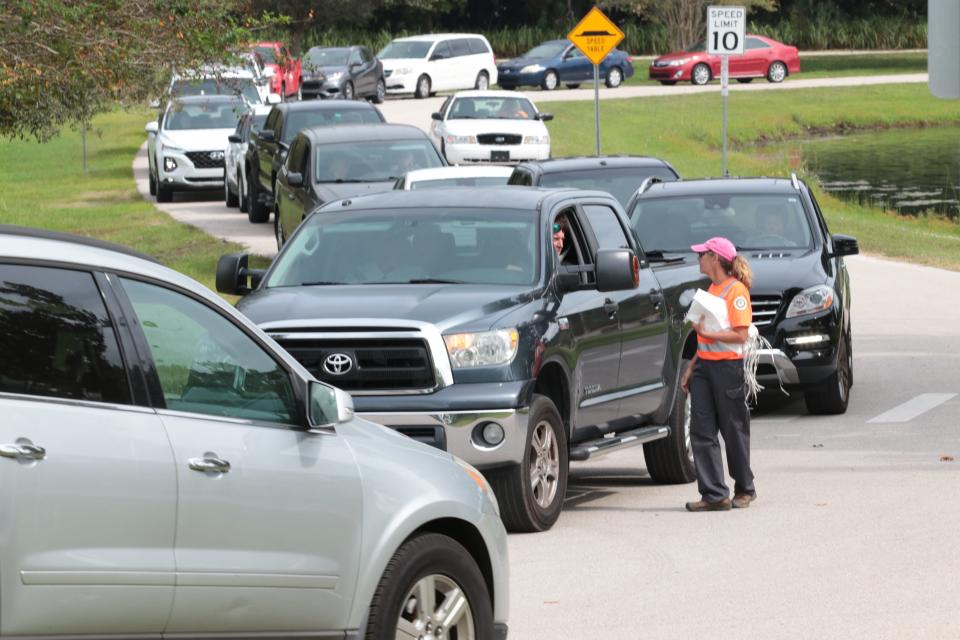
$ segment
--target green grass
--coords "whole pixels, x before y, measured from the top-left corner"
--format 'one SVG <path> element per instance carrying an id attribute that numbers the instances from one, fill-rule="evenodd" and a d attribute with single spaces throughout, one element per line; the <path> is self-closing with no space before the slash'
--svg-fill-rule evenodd
<path id="1" fill-rule="evenodd" d="M 781 141 L 819 133 L 879 128 L 960 124 L 960 110 L 956 102 L 933 99 L 925 84 L 786 91 L 738 93 L 729 98 L 729 170 L 732 175 L 786 176 L 793 170 L 815 185 L 814 176 L 804 176 L 800 158 L 755 143 Z M 721 101 L 718 93 L 681 96 L 603 101 L 601 105 L 602 151 L 606 154 L 626 153 L 652 155 L 666 159 L 685 177 L 718 176 L 721 172 Z M 857 235 L 864 252 L 960 270 L 960 225 L 934 217 L 907 218 L 842 201 L 814 187 L 833 232 Z M 593 154 L 593 104 L 589 102 L 551 103 L 555 119 L 549 123 L 554 156 Z"/>
<path id="2" fill-rule="evenodd" d="M 165 264 L 212 287 L 217 259 L 223 253 L 242 250 L 240 246 L 215 239 L 192 227 L 177 222 L 140 197 L 133 180 L 132 163 L 134 155 L 145 139 L 143 126 L 155 113 L 146 110 L 126 112 L 120 110 L 95 118 L 93 125 L 103 133 L 99 138 L 95 133 L 88 134 L 88 173 L 83 172 L 81 161 L 81 137 L 76 131 L 64 130 L 61 136 L 45 144 L 0 139 L 0 223 L 39 227 L 91 236 L 130 246 L 155 257 Z"/>

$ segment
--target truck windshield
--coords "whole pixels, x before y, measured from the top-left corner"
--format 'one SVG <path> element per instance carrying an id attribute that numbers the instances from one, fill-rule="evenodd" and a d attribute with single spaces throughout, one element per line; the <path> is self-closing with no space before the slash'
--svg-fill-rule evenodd
<path id="1" fill-rule="evenodd" d="M 808 218 L 797 195 L 735 194 L 663 198 L 641 198 L 630 213 L 631 223 L 645 251 L 691 252 L 691 245 L 701 243 L 712 237 L 721 236 L 728 238 L 740 249 L 753 250 L 808 248 L 812 245 L 812 235 Z"/>
<path id="2" fill-rule="evenodd" d="M 291 240 L 279 257 L 266 285 L 271 287 L 341 284 L 353 285 L 442 283 L 500 285 L 532 285 L 538 277 L 537 221 L 532 212 L 516 210 L 493 210 L 482 208 L 439 209 L 435 208 L 338 213 L 326 212 L 311 216 Z"/>
<path id="3" fill-rule="evenodd" d="M 567 172 L 548 173 L 543 175 L 540 186 L 545 187 L 570 187 L 582 189 L 604 191 L 611 194 L 620 202 L 622 206 L 626 207 L 633 194 L 647 177 L 654 176 L 658 177 L 665 181 L 674 181 L 678 177 L 666 166 L 653 166 L 651 167 L 628 167 L 612 169 L 574 170 Z"/>

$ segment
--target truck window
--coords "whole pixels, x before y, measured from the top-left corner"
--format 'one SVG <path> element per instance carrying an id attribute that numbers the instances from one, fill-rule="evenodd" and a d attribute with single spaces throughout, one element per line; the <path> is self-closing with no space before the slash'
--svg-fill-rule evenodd
<path id="1" fill-rule="evenodd" d="M 598 249 L 631 249 L 630 244 L 615 212 L 611 207 L 599 205 L 585 205 L 583 209 L 596 237 Z"/>
<path id="2" fill-rule="evenodd" d="M 563 171 L 543 175 L 539 186 L 546 187 L 570 187 L 582 189 L 604 191 L 611 194 L 620 202 L 622 206 L 626 207 L 631 197 L 647 177 L 654 176 L 658 177 L 665 181 L 673 181 L 678 178 L 667 166 L 653 166 L 646 167 L 605 168 Z"/>

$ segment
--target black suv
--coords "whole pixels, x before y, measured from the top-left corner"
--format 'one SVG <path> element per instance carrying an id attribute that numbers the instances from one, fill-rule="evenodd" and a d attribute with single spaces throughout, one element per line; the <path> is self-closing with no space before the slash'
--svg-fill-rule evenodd
<path id="1" fill-rule="evenodd" d="M 632 225 L 646 253 L 663 259 L 661 271 L 700 271 L 690 246 L 715 236 L 727 237 L 749 261 L 755 274 L 751 294 L 755 326 L 773 347 L 762 352 L 758 372 L 761 383 L 774 388 L 778 385 L 803 391 L 808 411 L 817 414 L 845 413 L 853 380 L 850 307 L 850 282 L 843 258 L 860 252 L 854 237 L 830 233 L 818 203 L 806 185 L 794 175 L 789 179 L 753 178 L 721 178 L 654 184 L 634 196 L 627 208 Z"/>
<path id="2" fill-rule="evenodd" d="M 603 157 L 576 157 L 537 161 L 529 161 L 518 164 L 508 181 L 509 185 L 548 187 L 566 187 L 605 191 L 615 197 L 625 207 L 633 194 L 649 179 L 655 181 L 671 181 L 679 179 L 679 175 L 670 164 L 658 158 L 643 156 L 607 156 Z"/>

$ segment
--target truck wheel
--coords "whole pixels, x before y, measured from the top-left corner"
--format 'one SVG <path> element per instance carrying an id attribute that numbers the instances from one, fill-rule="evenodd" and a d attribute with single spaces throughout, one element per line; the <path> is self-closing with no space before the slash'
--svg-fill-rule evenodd
<path id="1" fill-rule="evenodd" d="M 225 176 L 224 180 L 225 206 L 231 208 L 238 207 L 239 203 L 239 199 L 237 193 L 230 189 L 229 182 Z"/>
<path id="2" fill-rule="evenodd" d="M 243 181 L 242 172 L 238 169 L 237 176 L 237 181 L 239 197 L 239 208 L 241 212 L 247 212 L 249 207 L 248 194 L 246 186 Z"/>
<path id="3" fill-rule="evenodd" d="M 561 512 L 567 485 L 569 464 L 566 432 L 559 412 L 551 400 L 543 395 L 535 395 L 529 414 L 524 459 L 521 464 L 490 473 L 490 480 L 501 508 L 501 517 L 507 529 L 513 532 L 532 532 L 548 530 L 555 524 Z"/>
<path id="4" fill-rule="evenodd" d="M 393 640 L 397 638 L 451 638 L 476 640 L 494 637 L 492 603 L 483 576 L 475 560 L 464 547 L 447 536 L 431 533 L 414 537 L 404 543 L 389 562 L 373 596 L 366 625 L 365 640 Z"/>
<path id="5" fill-rule="evenodd" d="M 263 223 L 268 221 L 270 213 L 266 206 L 260 199 L 259 176 L 255 174 L 249 177 L 248 186 L 248 220 L 252 223 Z"/>
<path id="6" fill-rule="evenodd" d="M 671 430 L 669 437 L 645 444 L 643 448 L 647 469 L 654 481 L 663 484 L 677 484 L 692 482 L 696 477 L 692 451 L 690 431 L 691 421 L 690 395 L 678 388 L 668 423 Z M 681 364 L 681 373 L 689 366 L 690 360 L 683 360 Z"/>
<path id="7" fill-rule="evenodd" d="M 838 362 L 837 369 L 818 389 L 804 394 L 805 403 L 809 412 L 818 415 L 831 415 L 842 414 L 846 412 L 849 400 L 849 393 L 852 381 L 852 353 L 849 336 L 844 335 L 838 347 Z"/>

